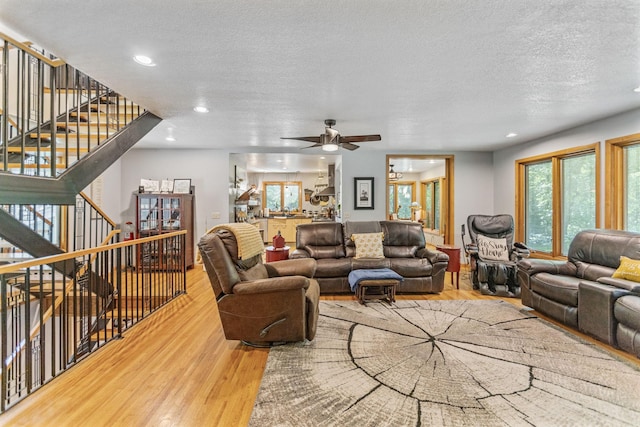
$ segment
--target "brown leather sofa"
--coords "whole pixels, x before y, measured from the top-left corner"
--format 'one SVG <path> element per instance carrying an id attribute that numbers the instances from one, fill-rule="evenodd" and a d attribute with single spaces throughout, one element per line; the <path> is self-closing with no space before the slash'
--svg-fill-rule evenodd
<path id="1" fill-rule="evenodd" d="M 344 293 L 351 293 L 348 278 L 349 273 L 355 269 L 389 268 L 404 277 L 396 292 L 405 293 L 438 293 L 443 290 L 445 273 L 448 263 L 448 256 L 444 253 L 426 248 L 424 233 L 420 224 L 406 221 L 348 221 L 344 223 L 328 222 L 318 222 L 298 225 L 296 233 L 296 248 L 289 256 L 294 259 L 311 258 L 316 260 L 316 271 L 314 277 L 319 282 L 321 294 Z M 373 233 L 384 232 L 383 244 L 384 258 L 355 258 L 356 250 L 355 243 L 350 239 L 353 233 Z"/>
<path id="2" fill-rule="evenodd" d="M 640 260 L 640 234 L 625 231 L 600 229 L 580 231 L 571 243 L 566 261 L 527 258 L 518 262 L 518 278 L 521 288 L 521 296 L 523 304 L 609 344 L 620 347 L 640 357 L 640 284 L 622 279 L 615 279 L 611 277 L 619 266 L 621 255 L 633 259 Z"/>
<path id="3" fill-rule="evenodd" d="M 228 340 L 242 340 L 245 344 L 255 346 L 269 346 L 275 343 L 314 340 L 319 312 L 319 289 L 317 281 L 312 278 L 315 271 L 315 261 L 311 259 L 307 260 L 286 260 L 263 264 L 262 253 L 246 259 L 239 259 L 236 237 L 230 231 L 220 230 L 203 236 L 198 243 L 203 262 L 216 298 L 218 310 L 225 336 Z"/>

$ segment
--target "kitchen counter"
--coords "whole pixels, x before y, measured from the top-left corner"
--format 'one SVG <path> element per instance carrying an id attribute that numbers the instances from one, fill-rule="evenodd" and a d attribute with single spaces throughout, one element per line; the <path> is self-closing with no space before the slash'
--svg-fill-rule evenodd
<path id="1" fill-rule="evenodd" d="M 278 232 L 279 231 L 287 243 L 295 243 L 296 237 L 296 229 L 297 225 L 312 222 L 312 218 L 308 218 L 303 216 L 270 216 L 267 220 L 267 233 L 265 237 L 265 242 L 269 243 Z"/>

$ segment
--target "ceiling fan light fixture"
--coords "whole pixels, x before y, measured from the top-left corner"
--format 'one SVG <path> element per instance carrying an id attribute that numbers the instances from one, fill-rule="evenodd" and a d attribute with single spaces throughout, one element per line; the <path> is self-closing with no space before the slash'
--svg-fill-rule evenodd
<path id="1" fill-rule="evenodd" d="M 396 181 L 402 178 L 402 173 L 396 172 L 393 169 L 394 164 L 390 164 L 390 167 L 388 177 L 389 181 Z"/>
<path id="2" fill-rule="evenodd" d="M 330 142 L 322 145 L 322 150 L 330 152 L 337 151 L 339 147 L 338 146 L 335 142 Z"/>

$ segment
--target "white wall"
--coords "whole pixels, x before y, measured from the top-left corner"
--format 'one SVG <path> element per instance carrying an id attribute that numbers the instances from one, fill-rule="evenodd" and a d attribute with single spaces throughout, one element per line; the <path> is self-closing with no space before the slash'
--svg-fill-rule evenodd
<path id="1" fill-rule="evenodd" d="M 466 223 L 468 216 L 474 214 L 495 214 L 494 201 L 494 184 L 495 180 L 493 172 L 494 168 L 492 153 L 488 152 L 461 152 L 455 154 L 454 165 L 454 210 L 454 239 L 452 243 L 458 246 L 462 245 L 461 234 L 461 225 Z M 466 238 L 468 243 L 468 233 Z"/>
<path id="2" fill-rule="evenodd" d="M 121 201 L 120 192 L 122 176 L 121 160 L 118 160 L 113 164 L 87 187 L 83 190 L 95 204 L 96 203 L 109 218 L 118 224 L 121 224 Z"/>
<path id="3" fill-rule="evenodd" d="M 496 213 L 507 213 L 515 216 L 515 161 L 520 159 L 561 150 L 600 142 L 601 170 L 601 194 L 604 194 L 605 176 L 605 141 L 611 139 L 640 132 L 640 108 L 632 111 L 594 122 L 524 144 L 506 149 L 493 152 L 494 176 L 494 207 Z M 604 200 L 602 200 L 601 213 L 604 213 Z"/>
<path id="4" fill-rule="evenodd" d="M 120 189 L 120 209 L 121 221 L 135 221 L 135 210 L 133 194 L 137 191 L 141 178 L 152 179 L 163 179 L 190 178 L 195 189 L 195 242 L 210 228 L 215 225 L 228 222 L 229 203 L 228 199 L 229 185 L 229 152 L 219 150 L 166 150 L 132 149 L 123 156 L 121 160 L 122 179 Z M 220 219 L 212 219 L 213 212 L 219 213 Z"/>
<path id="5" fill-rule="evenodd" d="M 381 220 L 385 219 L 386 212 L 385 205 L 385 183 L 386 161 L 385 153 L 381 152 L 361 152 L 359 151 L 347 152 L 342 153 L 342 220 L 360 221 L 373 220 Z M 354 193 L 355 189 L 354 182 L 355 177 L 374 177 L 373 210 L 369 209 L 355 209 L 354 204 Z"/>

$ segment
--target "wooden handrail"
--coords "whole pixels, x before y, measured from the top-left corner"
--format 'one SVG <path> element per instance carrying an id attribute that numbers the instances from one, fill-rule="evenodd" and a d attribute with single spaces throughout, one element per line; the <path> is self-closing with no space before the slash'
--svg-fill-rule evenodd
<path id="1" fill-rule="evenodd" d="M 20 129 L 16 122 L 11 118 L 12 117 L 7 116 L 7 120 L 10 125 L 14 127 L 20 132 Z M 0 116 L 3 115 L 3 111 L 0 107 Z"/>
<path id="2" fill-rule="evenodd" d="M 115 221 L 109 218 L 107 214 L 88 197 L 84 192 L 80 192 L 80 196 L 95 210 L 113 227 L 117 226 L 116 225 Z"/>
<path id="3" fill-rule="evenodd" d="M 7 41 L 13 45 L 27 52 L 31 55 L 41 60 L 51 66 L 56 68 L 65 64 L 65 62 L 58 58 L 52 60 L 49 58 L 34 50 L 28 45 L 24 43 L 20 42 L 5 34 L 0 31 L 0 38 Z"/>

